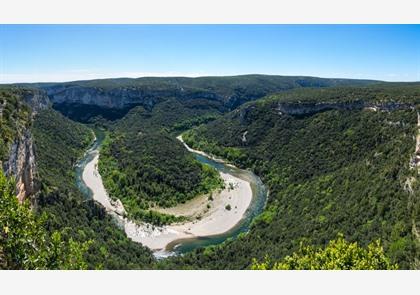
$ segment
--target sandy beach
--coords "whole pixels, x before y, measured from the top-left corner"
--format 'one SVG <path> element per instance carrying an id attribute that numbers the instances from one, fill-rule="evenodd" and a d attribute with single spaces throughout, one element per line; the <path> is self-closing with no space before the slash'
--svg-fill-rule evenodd
<path id="1" fill-rule="evenodd" d="M 94 199 L 105 207 L 108 212 L 114 212 L 119 219 L 123 222 L 126 234 L 131 239 L 144 245 L 155 251 L 164 250 L 169 243 L 182 239 L 215 235 L 223 233 L 229 230 L 239 223 L 243 217 L 252 200 L 252 190 L 249 182 L 245 180 L 230 174 L 219 172 L 225 183 L 225 189 L 212 193 L 212 201 L 208 195 L 200 196 L 175 207 L 162 209 L 156 208 L 157 211 L 178 215 L 188 216 L 192 220 L 182 224 L 177 224 L 160 227 L 145 223 L 137 224 L 124 217 L 124 209 L 123 204 L 119 201 L 112 201 L 109 197 L 103 185 L 102 180 L 97 168 L 99 157 L 99 152 L 95 151 L 94 157 L 86 166 L 83 172 L 82 178 L 86 185 L 92 190 Z M 230 211 L 225 207 L 230 204 Z M 187 146 L 190 151 L 199 152 L 191 149 Z"/>

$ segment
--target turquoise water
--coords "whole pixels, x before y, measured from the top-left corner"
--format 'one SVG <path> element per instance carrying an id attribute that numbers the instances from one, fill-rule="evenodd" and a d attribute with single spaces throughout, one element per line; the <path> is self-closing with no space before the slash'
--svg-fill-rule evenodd
<path id="1" fill-rule="evenodd" d="M 240 233 L 244 233 L 249 230 L 252 220 L 263 211 L 266 203 L 267 195 L 267 190 L 260 178 L 250 171 L 237 168 L 226 165 L 199 154 L 194 153 L 195 157 L 202 163 L 209 165 L 222 172 L 230 174 L 250 182 L 253 195 L 252 201 L 245 214 L 243 219 L 233 228 L 222 234 L 211 236 L 196 238 L 179 240 L 173 242 L 167 246 L 167 251 L 173 251 L 179 254 L 188 252 L 198 248 L 222 243 L 228 239 L 235 239 Z"/>
<path id="2" fill-rule="evenodd" d="M 261 213 L 264 209 L 267 197 L 267 191 L 260 178 L 250 171 L 229 166 L 206 157 L 199 154 L 194 153 L 197 160 L 202 163 L 209 165 L 222 172 L 227 173 L 248 181 L 251 185 L 253 196 L 251 203 L 246 212 L 243 219 L 233 228 L 222 234 L 211 236 L 197 238 L 178 240 L 173 242 L 168 245 L 166 250 L 178 254 L 189 252 L 197 248 L 220 244 L 228 239 L 235 239 L 240 233 L 244 233 L 248 231 L 254 217 Z M 85 154 L 83 158 L 76 164 L 76 183 L 78 188 L 87 198 L 92 199 L 92 193 L 91 189 L 87 187 L 82 178 L 83 171 L 87 163 L 92 160 L 95 154 L 100 147 L 105 137 L 105 133 L 100 130 L 95 130 L 96 139 L 89 150 Z"/>
<path id="3" fill-rule="evenodd" d="M 77 162 L 75 167 L 76 177 L 76 184 L 79 190 L 84 194 L 86 198 L 91 199 L 93 194 L 90 188 L 86 186 L 82 178 L 83 171 L 87 163 L 91 161 L 95 155 L 96 152 L 100 147 L 105 137 L 105 132 L 101 130 L 96 129 L 94 131 L 96 138 L 92 145 L 89 149 L 85 154 L 84 157 Z"/>

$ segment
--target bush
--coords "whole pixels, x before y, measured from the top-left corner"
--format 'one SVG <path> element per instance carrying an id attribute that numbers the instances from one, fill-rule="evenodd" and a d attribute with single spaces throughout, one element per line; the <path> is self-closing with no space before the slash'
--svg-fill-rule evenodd
<path id="1" fill-rule="evenodd" d="M 385 255 L 379 239 L 365 247 L 360 247 L 356 242 L 352 243 L 346 241 L 341 233 L 336 240 L 331 240 L 325 248 L 316 248 L 312 246 L 301 246 L 299 250 L 290 256 L 286 256 L 282 261 L 273 263 L 272 264 L 267 256 L 264 262 L 258 263 L 255 258 L 251 268 L 254 270 L 266 270 L 270 269 L 277 270 L 389 270 L 398 269 L 398 265 L 390 263 L 390 259 Z"/>

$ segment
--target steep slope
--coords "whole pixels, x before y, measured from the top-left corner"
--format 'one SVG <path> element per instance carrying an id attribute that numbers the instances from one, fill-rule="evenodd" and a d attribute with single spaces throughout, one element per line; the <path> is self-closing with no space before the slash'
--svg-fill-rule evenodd
<path id="1" fill-rule="evenodd" d="M 34 195 L 39 189 L 36 177 L 37 171 L 35 160 L 32 135 L 30 129 L 33 119 L 37 112 L 47 107 L 49 102 L 45 92 L 35 89 L 29 89 L 13 87 L 2 87 L 0 90 L 0 166 L 7 176 L 13 177 L 16 183 L 16 192 L 18 199 L 22 202 L 26 197 Z"/>
<path id="2" fill-rule="evenodd" d="M 150 268 L 153 258 L 149 250 L 136 243 L 130 241 L 103 208 L 91 200 L 87 200 L 77 189 L 73 166 L 77 159 L 88 147 L 93 137 L 93 133 L 88 127 L 70 120 L 54 110 L 49 109 L 40 113 L 35 119 L 33 130 L 37 160 L 42 188 L 37 200 L 37 208 L 39 212 L 46 212 L 50 217 L 45 225 L 48 231 L 60 230 L 77 241 L 93 241 L 85 257 L 89 268 L 123 269 L 132 268 Z"/>
<path id="3" fill-rule="evenodd" d="M 296 251 L 301 241 L 323 246 L 340 232 L 352 241 L 365 245 L 378 238 L 382 239 L 386 253 L 403 268 L 413 268 L 419 249 L 412 231 L 413 214 L 418 214 L 420 204 L 403 189 L 407 177 L 419 178 L 408 166 L 415 144 L 417 116 L 420 100 L 420 88 L 418 84 L 407 84 L 382 87 L 345 88 L 293 91 L 245 105 L 221 118 L 186 133 L 183 137 L 189 145 L 227 159 L 243 167 L 249 167 L 261 176 L 271 191 L 266 210 L 255 222 L 250 233 L 224 245 L 200 251 L 167 261 L 165 266 L 204 268 L 247 268 L 254 257 L 261 260 L 267 255 L 277 260 Z"/>

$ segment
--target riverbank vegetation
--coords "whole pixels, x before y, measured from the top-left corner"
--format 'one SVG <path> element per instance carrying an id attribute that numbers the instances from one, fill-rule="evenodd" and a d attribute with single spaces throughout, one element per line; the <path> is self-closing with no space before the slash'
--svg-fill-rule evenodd
<path id="1" fill-rule="evenodd" d="M 215 169 L 200 163 L 186 150 L 182 144 L 167 134 L 160 132 L 155 133 L 143 133 L 135 135 L 123 133 L 112 138 L 108 137 L 102 146 L 99 166 L 99 170 L 105 186 L 111 197 L 121 199 L 129 215 L 137 219 L 159 225 L 182 221 L 184 218 L 159 213 L 150 209 L 156 206 L 163 207 L 171 207 L 189 200 L 199 195 L 208 193 L 222 186 L 223 182 Z"/>
<path id="2" fill-rule="evenodd" d="M 72 181 L 75 177 L 75 170 L 71 169 L 82 156 L 89 145 L 93 142 L 94 136 L 92 131 L 84 125 L 71 122 L 58 112 L 49 109 L 41 112 L 37 116 L 32 129 L 35 141 L 35 154 L 38 163 L 37 167 L 42 179 L 42 186 L 53 188 L 62 188 L 71 189 L 75 186 Z"/>

